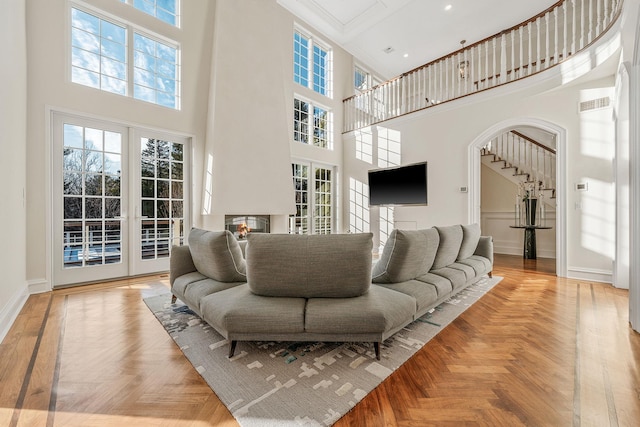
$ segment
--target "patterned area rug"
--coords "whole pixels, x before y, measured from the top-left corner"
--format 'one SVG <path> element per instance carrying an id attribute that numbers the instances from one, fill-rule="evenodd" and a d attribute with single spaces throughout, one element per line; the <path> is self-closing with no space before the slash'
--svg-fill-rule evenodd
<path id="1" fill-rule="evenodd" d="M 372 343 L 368 343 L 238 342 L 234 358 L 228 359 L 228 342 L 180 301 L 170 304 L 170 294 L 146 298 L 145 302 L 196 369 L 243 427 L 294 426 L 330 426 L 345 414 L 440 331 L 500 281 L 501 277 L 485 277 L 385 341 L 381 347 L 381 361 L 376 360 Z"/>

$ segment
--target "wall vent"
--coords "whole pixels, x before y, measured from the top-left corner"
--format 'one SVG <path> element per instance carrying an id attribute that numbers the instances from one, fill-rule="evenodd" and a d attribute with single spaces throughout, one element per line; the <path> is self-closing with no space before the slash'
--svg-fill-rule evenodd
<path id="1" fill-rule="evenodd" d="M 600 109 L 604 108 L 609 107 L 610 103 L 610 97 L 603 97 L 601 98 L 595 99 L 587 101 L 580 102 L 579 107 L 579 111 L 580 113 L 592 110 Z"/>

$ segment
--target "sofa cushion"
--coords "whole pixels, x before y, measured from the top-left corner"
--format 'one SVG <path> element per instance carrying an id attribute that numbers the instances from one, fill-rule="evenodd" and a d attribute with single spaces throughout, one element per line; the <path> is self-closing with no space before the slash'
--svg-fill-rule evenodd
<path id="1" fill-rule="evenodd" d="M 244 283 L 238 282 L 221 282 L 208 278 L 192 283 L 186 288 L 185 295 L 186 301 L 190 307 L 197 307 L 199 313 L 201 313 L 200 307 L 202 298 L 211 294 L 237 286 Z"/>
<path id="2" fill-rule="evenodd" d="M 432 270 L 431 273 L 444 277 L 450 281 L 454 291 L 455 291 L 466 286 L 467 282 L 466 274 L 462 270 L 446 267 L 436 270 Z"/>
<path id="3" fill-rule="evenodd" d="M 462 225 L 463 237 L 459 252 L 456 260 L 460 260 L 468 258 L 474 254 L 480 238 L 481 232 L 479 224 L 476 223 L 468 225 Z"/>
<path id="4" fill-rule="evenodd" d="M 372 245 L 372 233 L 352 234 L 315 235 L 271 234 L 253 233 L 248 235 L 247 256 L 247 279 L 250 290 L 256 295 L 280 297 L 327 298 L 353 297 L 361 295 L 369 289 L 371 283 Z"/>
<path id="5" fill-rule="evenodd" d="M 458 263 L 470 266 L 475 270 L 477 278 L 491 271 L 491 266 L 489 262 L 486 258 L 475 255 L 471 256 L 471 257 L 458 261 Z"/>
<path id="6" fill-rule="evenodd" d="M 356 334 L 381 333 L 398 328 L 412 320 L 416 310 L 416 303 L 414 297 L 375 285 L 365 294 L 355 298 L 314 298 L 308 300 L 305 317 L 305 330 L 310 333 L 331 334 L 340 334 L 351 333 Z"/>
<path id="7" fill-rule="evenodd" d="M 431 273 L 420 276 L 416 280 L 430 284 L 434 286 L 437 290 L 438 300 L 450 294 L 453 290 L 453 286 L 451 282 L 446 278 L 440 275 L 435 274 Z"/>
<path id="8" fill-rule="evenodd" d="M 203 319 L 226 337 L 231 333 L 244 334 L 262 333 L 267 334 L 281 334 L 302 333 L 304 329 L 304 317 L 306 300 L 302 298 L 272 298 L 259 296 L 252 293 L 245 283 L 237 286 L 211 294 L 202 298 L 200 307 Z"/>
<path id="9" fill-rule="evenodd" d="M 373 268 L 372 279 L 374 283 L 396 283 L 414 279 L 428 272 L 434 262 L 439 242 L 439 236 L 437 230 L 433 229 L 407 231 L 394 229 L 385 244 L 382 255 Z"/>
<path id="10" fill-rule="evenodd" d="M 190 233 L 188 239 L 190 249 L 194 264 L 199 272 L 208 277 L 221 282 L 242 282 L 246 281 L 246 266 L 241 250 L 235 237 L 228 231 L 209 231 L 193 228 Z"/>
<path id="11" fill-rule="evenodd" d="M 438 300 L 438 293 L 435 285 L 417 280 L 411 280 L 400 283 L 386 284 L 378 284 L 376 285 L 397 291 L 413 297 L 416 302 L 416 313 L 421 314 L 430 307 Z"/>
<path id="12" fill-rule="evenodd" d="M 461 271 L 466 274 L 465 275 L 467 282 L 472 281 L 477 276 L 475 271 L 473 267 L 469 265 L 467 265 L 463 263 L 456 262 L 454 263 L 449 265 L 449 268 L 456 269 Z"/>
<path id="13" fill-rule="evenodd" d="M 438 231 L 439 237 L 439 244 L 435 259 L 431 269 L 436 270 L 445 267 L 455 262 L 459 253 L 463 237 L 463 233 L 461 225 L 450 225 L 452 226 L 440 227 L 433 227 Z"/>

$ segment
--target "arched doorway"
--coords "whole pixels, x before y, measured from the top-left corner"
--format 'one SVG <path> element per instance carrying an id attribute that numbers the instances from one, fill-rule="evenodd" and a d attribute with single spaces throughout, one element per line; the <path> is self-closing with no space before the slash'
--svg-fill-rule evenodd
<path id="1" fill-rule="evenodd" d="M 511 129 L 523 126 L 537 128 L 555 135 L 556 145 L 556 214 L 556 274 L 561 277 L 567 277 L 566 256 L 566 242 L 567 238 L 566 223 L 566 130 L 558 125 L 544 120 L 533 118 L 514 118 L 503 121 L 492 126 L 476 137 L 468 147 L 469 171 L 469 178 L 470 184 L 468 198 L 468 218 L 470 223 L 476 222 L 480 224 L 481 214 L 481 150 L 489 141 Z"/>

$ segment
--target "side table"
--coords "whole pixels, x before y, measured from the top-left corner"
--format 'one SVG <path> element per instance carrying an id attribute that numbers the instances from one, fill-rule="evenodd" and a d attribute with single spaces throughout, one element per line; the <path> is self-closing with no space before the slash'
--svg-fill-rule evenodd
<path id="1" fill-rule="evenodd" d="M 553 227 L 545 226 L 527 225 L 525 226 L 511 226 L 509 228 L 524 229 L 524 238 L 523 259 L 537 259 L 536 248 L 536 229 L 550 229 Z"/>

